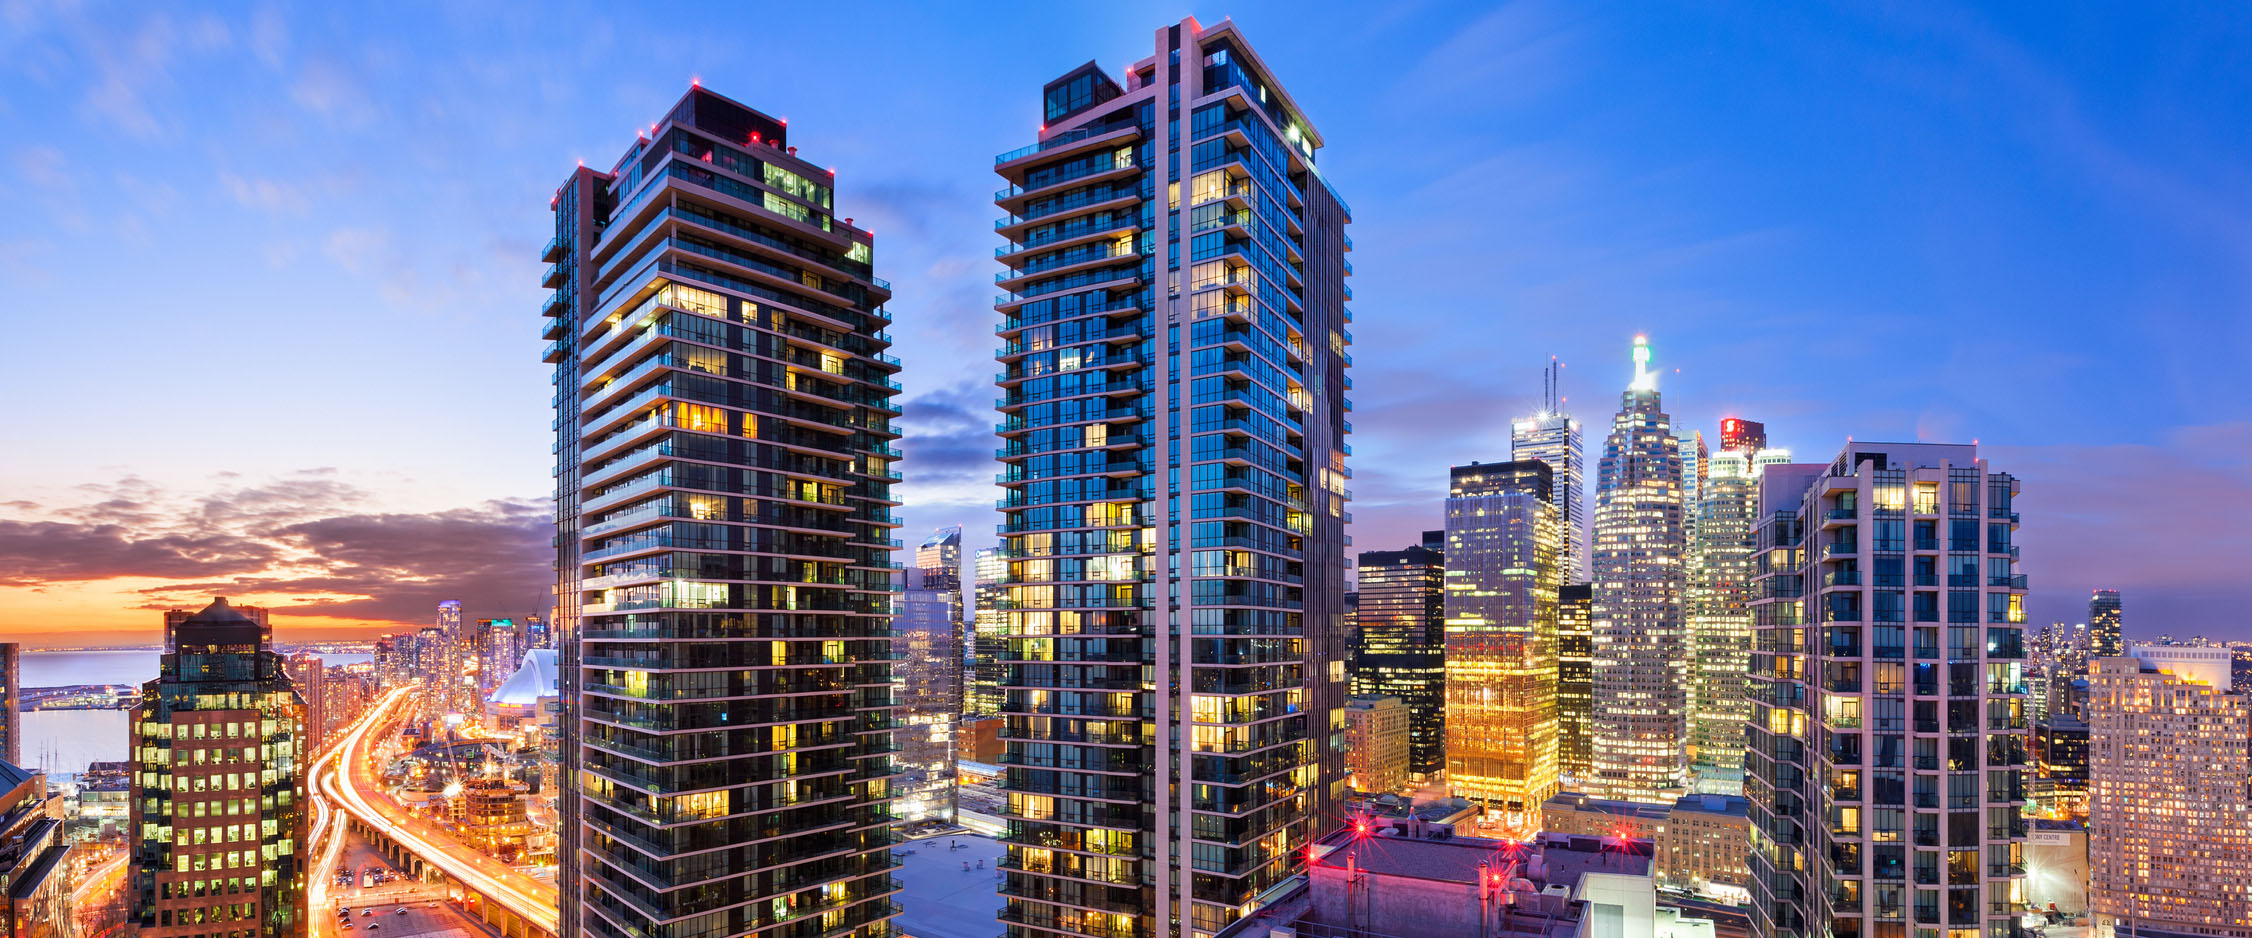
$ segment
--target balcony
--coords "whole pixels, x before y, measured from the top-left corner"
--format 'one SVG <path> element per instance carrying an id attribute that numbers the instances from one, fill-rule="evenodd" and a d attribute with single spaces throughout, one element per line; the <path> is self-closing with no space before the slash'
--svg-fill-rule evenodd
<path id="1" fill-rule="evenodd" d="M 565 245 L 562 235 L 557 235 L 543 247 L 541 259 L 548 262 L 556 262 L 561 260 L 565 252 Z"/>
<path id="2" fill-rule="evenodd" d="M 1058 157 L 1081 150 L 1091 150 L 1124 142 L 1138 138 L 1140 134 L 1138 125 L 1129 125 L 1110 129 L 1096 128 L 1081 128 L 1060 133 L 1035 143 L 999 154 L 994 159 L 997 168 L 1028 157 L 1052 152 Z"/>
<path id="3" fill-rule="evenodd" d="M 1131 155 L 1114 155 L 1108 158 L 1093 160 L 1086 164 L 1051 176 L 1045 176 L 1021 185 L 1013 185 L 994 192 L 995 202 L 1006 207 L 1018 206 L 1039 193 L 1056 190 L 1068 185 L 1093 183 L 1123 176 L 1143 168 Z"/>

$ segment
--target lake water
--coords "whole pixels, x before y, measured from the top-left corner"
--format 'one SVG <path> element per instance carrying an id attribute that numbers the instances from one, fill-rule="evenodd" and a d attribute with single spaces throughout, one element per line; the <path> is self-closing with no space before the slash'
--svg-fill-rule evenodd
<path id="1" fill-rule="evenodd" d="M 24 712 L 21 754 L 27 768 L 40 768 L 54 775 L 82 772 L 90 761 L 123 761 L 129 750 L 129 712 L 120 710 L 68 710 Z M 156 678 L 161 654 L 154 650 L 26 652 L 21 655 L 19 683 L 26 688 L 82 684 L 138 684 Z M 370 661 L 368 654 L 323 654 L 326 664 L 341 665 Z"/>

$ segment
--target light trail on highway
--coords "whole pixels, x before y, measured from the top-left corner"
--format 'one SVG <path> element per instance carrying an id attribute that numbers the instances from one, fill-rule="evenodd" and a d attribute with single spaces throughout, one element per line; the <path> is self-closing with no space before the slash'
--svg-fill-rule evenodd
<path id="1" fill-rule="evenodd" d="M 383 696 L 333 750 L 316 763 L 313 790 L 323 818 L 331 817 L 325 804 L 332 799 L 338 808 L 394 841 L 469 890 L 496 902 L 546 934 L 557 934 L 559 917 L 557 888 L 533 878 L 458 841 L 435 826 L 406 814 L 393 800 L 379 793 L 370 798 L 369 792 L 376 789 L 374 768 L 367 747 L 376 730 L 394 723 L 392 711 L 409 699 L 410 687 L 400 687 Z M 337 815 L 323 868 L 331 870 L 342 849 L 342 816 Z M 315 881 L 325 898 L 327 876 Z M 333 762 L 334 777 L 325 779 L 326 766 Z M 324 903 L 314 903 L 313 909 L 327 908 Z"/>

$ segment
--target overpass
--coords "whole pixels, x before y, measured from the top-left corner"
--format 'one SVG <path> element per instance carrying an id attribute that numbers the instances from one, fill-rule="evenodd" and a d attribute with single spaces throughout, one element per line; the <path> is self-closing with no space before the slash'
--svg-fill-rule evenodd
<path id="1" fill-rule="evenodd" d="M 411 685 L 391 690 L 369 707 L 367 713 L 314 762 L 308 785 L 316 806 L 316 832 L 313 842 L 320 858 L 311 886 L 315 938 L 327 938 L 333 931 L 326 894 L 348 831 L 356 833 L 420 880 L 443 883 L 489 925 L 508 938 L 555 938 L 558 933 L 558 893 L 556 885 L 542 882 L 463 843 L 442 828 L 407 812 L 381 788 L 372 748 L 398 724 L 415 688 Z"/>

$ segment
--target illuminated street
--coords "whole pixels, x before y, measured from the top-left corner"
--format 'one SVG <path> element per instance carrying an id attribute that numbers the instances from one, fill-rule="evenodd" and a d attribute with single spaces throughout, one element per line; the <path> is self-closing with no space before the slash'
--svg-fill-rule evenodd
<path id="1" fill-rule="evenodd" d="M 470 892 L 485 896 L 551 935 L 557 928 L 557 892 L 554 884 L 542 882 L 464 844 L 429 822 L 411 815 L 381 790 L 371 753 L 382 736 L 394 730 L 412 696 L 410 687 L 395 689 L 370 708 L 370 716 L 350 730 L 331 758 L 324 759 L 316 771 L 315 797 L 324 804 L 333 803 L 352 816 L 381 831 Z M 315 909 L 333 909 L 341 899 L 327 895 L 335 860 L 323 863 L 316 887 Z M 329 837 L 316 840 L 330 857 L 344 855 L 347 845 Z"/>

